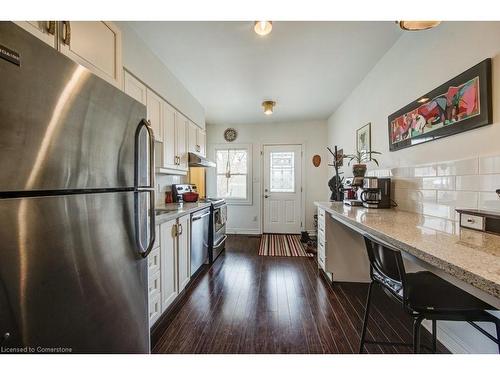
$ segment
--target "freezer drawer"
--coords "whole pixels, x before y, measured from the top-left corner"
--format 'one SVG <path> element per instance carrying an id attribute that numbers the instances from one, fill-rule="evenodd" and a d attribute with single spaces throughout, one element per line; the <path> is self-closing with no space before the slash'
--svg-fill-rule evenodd
<path id="1" fill-rule="evenodd" d="M 7 316 L 11 319 L 0 319 L 0 337 L 9 332 L 12 336 L 1 346 L 59 347 L 70 348 L 73 353 L 149 353 L 149 341 L 147 260 L 139 253 L 134 235 L 134 192 L 116 192 L 29 198 L 0 199 L 0 239 L 0 300 L 4 294 L 8 297 L 8 303 L 0 302 L 0 317 Z"/>

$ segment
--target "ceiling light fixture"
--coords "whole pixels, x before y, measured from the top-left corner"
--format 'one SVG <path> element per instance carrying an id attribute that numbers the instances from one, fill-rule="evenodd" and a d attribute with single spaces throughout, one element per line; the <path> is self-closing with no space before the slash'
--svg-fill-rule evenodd
<path id="1" fill-rule="evenodd" d="M 400 28 L 406 31 L 418 31 L 425 30 L 433 28 L 437 26 L 442 22 L 440 21 L 396 21 L 399 25 Z"/>
<path id="2" fill-rule="evenodd" d="M 264 114 L 269 115 L 271 115 L 273 112 L 276 102 L 275 101 L 267 100 L 262 102 L 262 106 L 264 110 Z"/>
<path id="3" fill-rule="evenodd" d="M 255 21 L 254 24 L 254 30 L 258 35 L 263 36 L 264 36 L 270 33 L 272 29 L 272 21 Z"/>

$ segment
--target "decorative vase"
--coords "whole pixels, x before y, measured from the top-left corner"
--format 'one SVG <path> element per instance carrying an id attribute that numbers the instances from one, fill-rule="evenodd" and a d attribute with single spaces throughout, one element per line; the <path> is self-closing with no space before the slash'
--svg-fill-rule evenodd
<path id="1" fill-rule="evenodd" d="M 354 164 L 352 168 L 354 177 L 364 177 L 366 173 L 367 169 L 367 168 L 366 164 Z"/>

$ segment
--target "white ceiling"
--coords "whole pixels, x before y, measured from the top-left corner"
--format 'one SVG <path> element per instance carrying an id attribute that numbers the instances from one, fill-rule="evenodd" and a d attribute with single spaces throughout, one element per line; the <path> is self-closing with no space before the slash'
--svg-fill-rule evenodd
<path id="1" fill-rule="evenodd" d="M 207 123 L 233 124 L 294 121 L 327 119 L 339 105 L 394 43 L 402 32 L 394 22 L 274 22 L 271 34 L 261 37 L 253 33 L 253 22 L 127 22 L 205 108 Z M 273 116 L 264 116 L 260 103 L 267 98 L 278 102 Z"/>

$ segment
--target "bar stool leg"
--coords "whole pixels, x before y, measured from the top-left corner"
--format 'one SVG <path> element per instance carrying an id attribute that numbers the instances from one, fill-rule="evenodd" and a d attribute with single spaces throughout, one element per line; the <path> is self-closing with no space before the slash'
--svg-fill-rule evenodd
<path id="1" fill-rule="evenodd" d="M 500 321 L 497 319 L 495 323 L 496 327 L 496 331 L 498 344 L 498 350 L 500 355 Z"/>
<path id="2" fill-rule="evenodd" d="M 358 353 L 361 354 L 363 351 L 363 349 L 365 337 L 368 319 L 369 317 L 369 310 L 370 306 L 372 289 L 373 285 L 372 281 L 369 285 L 367 297 L 365 306 L 365 310 L 363 323 L 360 341 L 360 344 Z"/>
<path id="3" fill-rule="evenodd" d="M 437 351 L 437 324 L 435 319 L 433 319 L 432 322 L 432 348 L 434 355 Z"/>
<path id="4" fill-rule="evenodd" d="M 418 316 L 414 321 L 413 330 L 413 352 L 415 353 L 419 353 L 420 351 L 420 331 L 421 325 L 423 318 L 422 316 Z"/>

